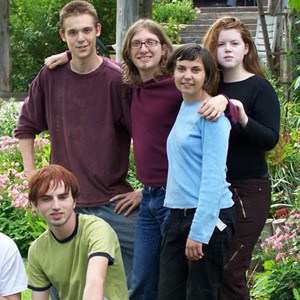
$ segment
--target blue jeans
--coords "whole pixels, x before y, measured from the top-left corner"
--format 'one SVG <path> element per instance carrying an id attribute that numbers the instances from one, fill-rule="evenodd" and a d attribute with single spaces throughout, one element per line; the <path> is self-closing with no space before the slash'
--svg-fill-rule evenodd
<path id="1" fill-rule="evenodd" d="M 117 214 L 113 211 L 117 203 L 118 202 L 96 207 L 86 208 L 77 207 L 75 212 L 91 215 L 95 215 L 103 219 L 110 224 L 115 231 L 118 237 L 120 243 L 122 255 L 127 281 L 128 287 L 130 284 L 130 278 L 132 271 L 133 252 L 134 246 L 134 241 L 135 231 L 137 219 L 137 211 L 132 212 L 130 215 L 125 217 L 124 214 Z"/>
<path id="2" fill-rule="evenodd" d="M 130 298 L 132 300 L 153 300 L 157 299 L 159 275 L 159 263 L 160 257 L 162 236 L 166 220 L 169 214 L 169 209 L 163 206 L 165 197 L 165 187 L 151 187 L 145 186 L 143 192 L 143 197 L 138 216 L 134 247 L 133 270 L 131 278 L 131 288 L 129 292 Z"/>

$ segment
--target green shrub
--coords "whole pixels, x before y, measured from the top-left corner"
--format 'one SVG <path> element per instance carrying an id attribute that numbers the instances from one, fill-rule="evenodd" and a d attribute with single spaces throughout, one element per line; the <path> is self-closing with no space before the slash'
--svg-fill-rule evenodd
<path id="1" fill-rule="evenodd" d="M 23 164 L 21 155 L 18 149 L 18 140 L 8 136 L 1 136 L 0 139 L 0 231 L 13 238 L 19 248 L 22 255 L 26 256 L 29 245 L 40 233 L 44 231 L 45 227 L 44 225 L 38 233 L 31 228 L 28 220 L 32 219 L 31 214 L 31 209 L 28 204 L 27 191 L 28 184 L 26 175 L 23 171 Z M 35 143 L 36 158 L 38 167 L 48 163 L 50 145 L 49 140 L 41 137 L 39 137 Z"/>
<path id="2" fill-rule="evenodd" d="M 258 257 L 264 264 L 264 272 L 257 275 L 254 279 L 254 285 L 251 291 L 251 296 L 260 300 L 287 300 L 298 299 L 297 296 L 300 292 L 300 278 L 299 274 L 300 264 L 300 235 L 299 231 L 300 225 L 300 213 L 297 211 L 293 211 L 282 228 L 278 227 L 274 235 L 266 239 L 261 245 L 261 251 Z"/>
<path id="3" fill-rule="evenodd" d="M 170 18 L 181 24 L 188 24 L 195 20 L 196 16 L 196 12 L 193 8 L 193 2 L 190 0 L 182 0 L 174 1 L 170 2 L 166 0 L 159 1 L 155 1 L 153 4 L 153 19 L 161 23 L 168 23 Z"/>
<path id="4" fill-rule="evenodd" d="M 295 93 L 291 93 L 291 99 L 287 100 L 284 93 L 283 88 L 279 86 L 277 80 L 274 78 L 269 76 L 269 80 L 273 84 L 279 99 L 281 107 L 281 130 L 279 142 L 275 148 L 267 154 L 267 158 L 269 167 L 269 171 L 272 184 L 272 205 L 276 210 L 280 204 L 287 204 L 293 207 L 299 206 L 300 200 L 300 193 L 299 189 L 300 185 L 300 157 L 299 153 L 300 149 L 300 102 Z"/>
<path id="5" fill-rule="evenodd" d="M 66 44 L 61 39 L 58 32 L 60 27 L 59 20 L 59 13 L 61 9 L 70 0 L 41 0 L 37 1 L 19 0 L 10 0 L 10 35 L 12 54 L 12 69 L 13 91 L 28 91 L 28 86 L 35 77 L 44 63 L 44 59 L 51 55 L 65 51 L 67 48 Z M 115 43 L 116 23 L 116 0 L 89 0 L 95 7 L 102 25 L 101 39 L 106 45 Z"/>
<path id="6" fill-rule="evenodd" d="M 19 104 L 12 99 L 9 100 L 11 101 L 4 101 L 0 102 L 0 112 L 1 116 L 0 121 L 0 136 L 13 136 L 13 132 L 15 128 L 18 115 L 18 110 Z"/>
<path id="7" fill-rule="evenodd" d="M 180 39 L 179 32 L 182 24 L 189 24 L 193 22 L 196 18 L 196 12 L 193 8 L 193 2 L 190 0 L 182 0 L 174 1 L 170 2 L 166 0 L 162 0 L 160 1 L 155 1 L 153 4 L 153 19 L 162 25 L 167 35 L 169 36 L 173 43 L 180 43 Z"/>

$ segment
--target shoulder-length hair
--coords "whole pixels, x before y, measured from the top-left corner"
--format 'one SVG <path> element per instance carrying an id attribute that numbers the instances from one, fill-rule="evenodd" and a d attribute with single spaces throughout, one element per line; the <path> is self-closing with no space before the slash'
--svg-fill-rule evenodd
<path id="1" fill-rule="evenodd" d="M 265 77 L 263 72 L 259 63 L 259 59 L 256 47 L 251 32 L 247 29 L 242 21 L 237 18 L 227 16 L 217 19 L 209 29 L 203 39 L 203 44 L 210 52 L 217 62 L 217 53 L 218 41 L 219 35 L 222 30 L 234 29 L 238 31 L 241 35 L 243 42 L 247 44 L 249 48 L 248 53 L 244 56 L 243 65 L 245 69 L 249 72 L 260 76 Z"/>
<path id="2" fill-rule="evenodd" d="M 140 77 L 139 72 L 137 68 L 133 63 L 131 59 L 131 42 L 134 35 L 139 31 L 143 29 L 146 29 L 153 34 L 156 35 L 164 50 L 164 55 L 162 56 L 158 70 L 154 77 L 156 80 L 167 75 L 166 64 L 169 57 L 173 50 L 172 45 L 170 40 L 160 25 L 154 21 L 149 19 L 141 19 L 134 23 L 128 30 L 125 37 L 123 47 L 122 53 L 123 63 L 123 81 L 128 84 L 141 85 L 142 81 Z"/>

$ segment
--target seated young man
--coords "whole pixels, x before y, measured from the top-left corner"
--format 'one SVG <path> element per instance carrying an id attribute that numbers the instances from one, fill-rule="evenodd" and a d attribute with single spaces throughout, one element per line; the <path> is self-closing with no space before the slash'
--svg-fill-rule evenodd
<path id="1" fill-rule="evenodd" d="M 74 210 L 79 192 L 79 185 L 75 176 L 60 165 L 50 165 L 36 171 L 29 179 L 29 201 L 35 205 L 39 213 L 46 221 L 48 228 L 30 247 L 28 257 L 28 286 L 32 291 L 32 300 L 48 300 L 50 287 L 53 286 L 57 289 L 60 299 L 70 300 L 95 299 L 108 299 L 121 300 L 128 299 L 128 293 L 125 274 L 119 242 L 115 233 L 108 223 L 96 216 L 76 214 Z"/>

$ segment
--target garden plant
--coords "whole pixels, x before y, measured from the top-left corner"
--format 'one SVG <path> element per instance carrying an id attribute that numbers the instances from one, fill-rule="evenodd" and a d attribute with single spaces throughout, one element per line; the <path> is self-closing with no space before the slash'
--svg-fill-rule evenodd
<path id="1" fill-rule="evenodd" d="M 268 75 L 279 97 L 282 112 L 280 141 L 274 150 L 268 153 L 268 162 L 272 186 L 272 208 L 270 212 L 270 218 L 286 218 L 285 225 L 275 231 L 273 236 L 268 237 L 260 246 L 257 258 L 262 263 L 264 268 L 253 280 L 251 295 L 253 299 L 266 300 L 300 300 L 300 159 L 300 66 L 294 70 L 296 75 L 290 90 L 290 98 L 286 99 L 283 89 L 278 83 L 278 79 Z M 22 254 L 26 258 L 29 244 L 45 230 L 45 224 L 33 208 L 28 205 L 27 194 L 27 177 L 23 170 L 23 162 L 17 146 L 17 140 L 13 138 L 13 134 L 20 105 L 12 100 L 4 102 L 0 100 L 0 230 L 14 239 Z M 58 22 L 58 15 L 54 13 L 68 0 L 41 0 L 29 6 L 27 0 L 13 0 L 11 4 L 11 38 L 13 54 L 14 85 L 16 90 L 27 90 L 28 85 L 42 65 L 45 56 L 66 50 L 64 45 L 57 42 Z M 176 44 L 178 41 L 178 28 L 179 24 L 191 22 L 195 17 L 195 12 L 192 8 L 192 1 L 184 0 L 171 3 L 165 0 L 154 1 L 153 14 L 154 19 L 165 24 L 166 30 Z M 115 0 L 94 0 L 95 7 L 107 7 L 109 11 L 102 10 L 102 16 L 101 22 L 108 22 L 105 26 L 107 33 L 102 33 L 105 44 L 113 44 L 115 29 L 115 17 L 114 11 Z M 48 134 L 43 134 L 36 139 L 35 146 L 37 166 L 40 167 L 49 163 L 50 151 L 50 142 Z M 135 188 L 140 188 L 140 183 L 136 180 L 134 160 L 131 152 L 128 179 Z M 291 53 L 291 58 L 300 61 L 300 39 L 299 30 L 295 30 L 294 38 L 296 50 Z M 290 0 L 289 4 L 291 8 L 300 12 L 300 0 Z M 39 5 L 43 3 L 48 10 L 41 14 Z M 300 18 L 299 16 L 292 25 L 299 28 Z M 29 19 L 27 13 L 29 9 L 33 17 Z M 181 13 L 178 17 L 179 6 Z"/>

